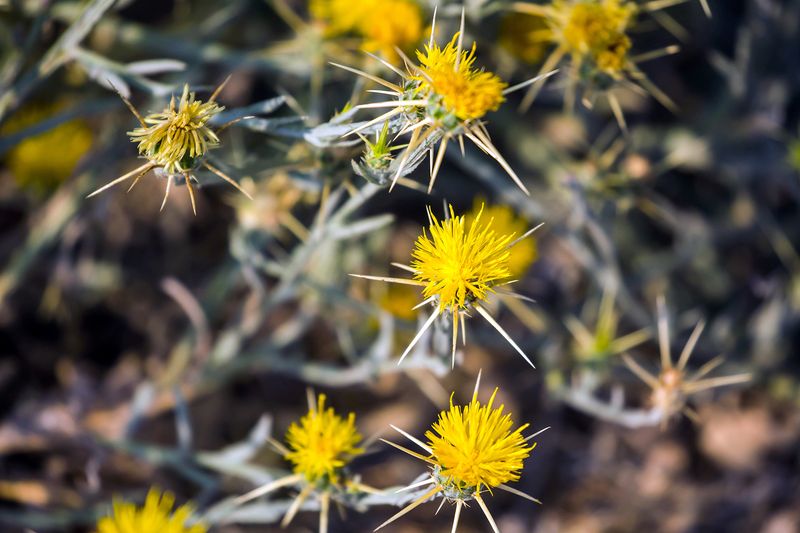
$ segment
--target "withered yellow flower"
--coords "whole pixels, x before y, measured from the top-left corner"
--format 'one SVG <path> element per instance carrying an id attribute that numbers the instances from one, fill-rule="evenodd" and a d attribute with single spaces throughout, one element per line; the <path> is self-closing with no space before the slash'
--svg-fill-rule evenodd
<path id="1" fill-rule="evenodd" d="M 428 491 L 377 528 L 381 529 L 431 498 L 442 497 L 446 501 L 455 502 L 456 507 L 452 531 L 456 532 L 462 507 L 472 500 L 477 502 L 494 531 L 499 532 L 496 523 L 484 501 L 485 495 L 495 489 L 500 489 L 540 504 L 536 499 L 508 485 L 519 480 L 524 462 L 536 445 L 527 443 L 544 430 L 528 437 L 522 436 L 529 424 L 514 428 L 514 423 L 509 413 L 504 412 L 504 406 L 495 407 L 494 403 L 498 389 L 494 391 L 488 402 L 484 405 L 478 400 L 479 376 L 471 402 L 466 405 L 454 405 L 452 394 L 449 409 L 441 412 L 437 420 L 425 434 L 427 443 L 417 439 L 399 428 L 393 427 L 422 449 L 424 453 L 419 453 L 389 441 L 384 442 L 428 464 L 431 470 L 429 475 L 421 481 L 409 486 L 405 490 L 430 487 Z"/>
<path id="2" fill-rule="evenodd" d="M 113 513 L 99 520 L 97 526 L 97 533 L 206 533 L 207 529 L 204 525 L 200 524 L 187 525 L 192 513 L 192 507 L 188 505 L 183 505 L 173 510 L 175 499 L 171 493 L 167 492 L 162 493 L 154 488 L 148 492 L 145 502 L 141 507 L 129 502 L 115 502 L 113 506 Z"/>
<path id="3" fill-rule="evenodd" d="M 209 121 L 223 110 L 215 101 L 227 80 L 214 91 L 208 101 L 204 102 L 196 99 L 195 93 L 189 91 L 188 84 L 184 85 L 181 97 L 177 104 L 173 94 L 168 107 L 161 112 L 142 116 L 128 99 L 120 95 L 130 110 L 138 119 L 141 126 L 128 133 L 132 141 L 138 143 L 138 149 L 141 156 L 147 159 L 147 163 L 116 179 L 87 196 L 91 197 L 132 177 L 134 180 L 128 191 L 132 189 L 142 177 L 152 170 L 166 178 L 167 182 L 161 209 L 165 207 L 172 185 L 179 178 L 186 184 L 194 213 L 196 214 L 196 202 L 193 182 L 197 181 L 194 173 L 201 165 L 250 198 L 249 194 L 243 189 L 235 181 L 204 158 L 209 150 L 218 146 L 219 142 L 218 133 L 226 128 L 230 123 L 224 125 L 215 131 L 209 126 Z"/>

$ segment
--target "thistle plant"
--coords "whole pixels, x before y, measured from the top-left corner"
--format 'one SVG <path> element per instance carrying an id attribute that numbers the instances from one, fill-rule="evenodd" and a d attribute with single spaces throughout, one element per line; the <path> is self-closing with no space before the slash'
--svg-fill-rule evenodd
<path id="1" fill-rule="evenodd" d="M 190 524 L 193 507 L 187 504 L 174 508 L 175 499 L 173 494 L 161 491 L 155 488 L 151 488 L 143 505 L 139 506 L 129 502 L 119 501 L 115 502 L 111 514 L 100 519 L 97 524 L 97 533 L 207 533 L 207 527 L 198 523 Z"/>
<path id="2" fill-rule="evenodd" d="M 132 142 L 138 143 L 139 154 L 148 161 L 144 164 L 105 185 L 88 195 L 92 197 L 122 182 L 133 179 L 129 192 L 141 178 L 151 171 L 166 179 L 166 186 L 161 208 L 164 209 L 173 184 L 180 181 L 186 185 L 194 214 L 196 215 L 196 200 L 193 182 L 197 183 L 196 170 L 202 166 L 234 187 L 246 196 L 251 197 L 238 183 L 206 159 L 207 152 L 220 144 L 218 134 L 232 123 L 228 123 L 216 130 L 212 129 L 209 122 L 225 108 L 216 103 L 216 99 L 227 82 L 227 78 L 212 94 L 207 102 L 197 100 L 194 93 L 189 91 L 189 84 L 185 85 L 178 103 L 173 95 L 167 108 L 160 112 L 142 116 L 126 97 L 120 96 L 141 125 L 128 133 Z"/>
<path id="3" fill-rule="evenodd" d="M 482 220 L 482 209 L 467 226 L 466 216 L 456 216 L 451 205 L 448 217 L 440 221 L 433 214 L 432 210 L 428 208 L 429 227 L 415 242 L 411 266 L 393 262 L 393 266 L 414 274 L 412 279 L 351 274 L 355 277 L 421 287 L 424 300 L 415 309 L 430 304 L 434 310 L 400 357 L 399 365 L 438 317 L 450 315 L 452 332 L 451 359 L 454 368 L 459 327 L 462 334 L 462 343 L 466 345 L 466 332 L 465 319 L 473 310 L 479 314 L 499 332 L 530 366 L 534 366 L 530 359 L 495 320 L 484 306 L 490 295 L 498 291 L 517 297 L 522 297 L 503 287 L 513 282 L 509 265 L 511 248 L 531 235 L 540 225 L 517 237 L 514 233 L 500 235 L 494 228 L 494 219 Z"/>
<path id="4" fill-rule="evenodd" d="M 327 533 L 331 502 L 344 503 L 352 493 L 378 493 L 378 490 L 363 484 L 351 477 L 347 470 L 347 466 L 353 458 L 365 452 L 358 445 L 362 438 L 355 426 L 355 415 L 351 412 L 346 419 L 336 414 L 333 408 L 325 406 L 326 396 L 321 394 L 315 398 L 309 390 L 307 414 L 288 428 L 285 439 L 286 445 L 274 440 L 270 441 L 277 452 L 293 466 L 293 474 L 279 478 L 235 499 L 234 505 L 240 505 L 285 487 L 296 487 L 300 491 L 283 517 L 281 524 L 284 528 L 289 525 L 305 501 L 312 496 L 318 499 L 320 507 L 319 533 Z"/>
<path id="5" fill-rule="evenodd" d="M 552 74 L 547 73 L 526 82 L 510 87 L 495 74 L 475 66 L 476 44 L 466 51 L 463 46 L 464 30 L 464 15 L 462 11 L 461 28 L 443 48 L 434 41 L 435 15 L 430 38 L 424 49 L 416 52 L 418 63 L 413 63 L 411 59 L 404 58 L 407 70 L 403 71 L 384 60 L 378 60 L 402 79 L 400 83 L 395 83 L 358 69 L 336 63 L 335 66 L 357 74 L 382 86 L 389 91 L 377 91 L 395 98 L 391 100 L 357 105 L 353 109 L 391 109 L 378 117 L 352 129 L 348 134 L 354 134 L 378 124 L 393 121 L 392 131 L 398 136 L 410 134 L 410 139 L 399 156 L 398 163 L 391 178 L 390 191 L 394 188 L 407 166 L 418 163 L 419 154 L 426 154 L 438 144 L 438 150 L 431 165 L 428 193 L 433 188 L 450 141 L 456 140 L 463 151 L 465 137 L 500 164 L 520 189 L 529 194 L 528 189 L 494 145 L 483 121 L 488 112 L 497 110 L 509 93 L 518 90 Z"/>
<path id="6" fill-rule="evenodd" d="M 417 452 L 390 441 L 383 441 L 407 454 L 428 464 L 431 471 L 423 480 L 408 486 L 404 490 L 423 488 L 428 490 L 413 502 L 379 526 L 376 531 L 391 523 L 432 498 L 443 498 L 439 508 L 446 502 L 455 503 L 455 510 L 452 531 L 456 532 L 462 509 L 472 501 L 477 503 L 495 533 L 500 533 L 497 525 L 485 502 L 485 494 L 492 494 L 492 489 L 499 489 L 540 504 L 539 500 L 508 485 L 519 480 L 525 459 L 529 457 L 536 445 L 528 443 L 548 428 L 526 437 L 522 434 L 530 425 L 525 424 L 514 429 L 514 423 L 510 413 L 504 413 L 504 405 L 493 407 L 498 388 L 494 390 L 488 402 L 483 405 L 478 399 L 480 378 L 479 374 L 471 401 L 465 405 L 455 405 L 451 394 L 449 409 L 442 411 L 437 420 L 425 434 L 427 444 L 393 425 L 392 427 L 419 447 L 423 453 Z"/>
<path id="7" fill-rule="evenodd" d="M 534 28 L 529 36 L 532 46 L 549 45 L 552 50 L 540 67 L 540 73 L 545 73 L 565 62 L 566 91 L 564 101 L 568 110 L 573 110 L 579 89 L 584 91 L 581 101 L 588 107 L 592 107 L 599 94 L 605 97 L 618 123 L 623 130 L 627 128 L 621 105 L 616 91 L 622 89 L 649 93 L 663 105 L 674 111 L 676 107 L 672 100 L 637 66 L 643 62 L 679 52 L 679 47 L 674 45 L 642 53 L 632 54 L 631 30 L 635 28 L 640 12 L 658 16 L 663 9 L 688 0 L 668 1 L 654 0 L 639 4 L 632 0 L 553 0 L 545 5 L 525 2 L 514 2 L 511 9 L 518 13 L 540 17 L 546 28 Z M 532 103 L 542 87 L 541 82 L 532 84 L 520 106 L 526 110 Z"/>

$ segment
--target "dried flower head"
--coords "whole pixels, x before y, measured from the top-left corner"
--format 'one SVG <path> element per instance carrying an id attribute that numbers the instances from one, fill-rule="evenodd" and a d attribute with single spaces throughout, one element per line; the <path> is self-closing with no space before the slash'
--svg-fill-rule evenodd
<path id="1" fill-rule="evenodd" d="M 167 492 L 162 493 L 154 488 L 148 492 L 144 505 L 140 507 L 132 503 L 124 502 L 115 502 L 113 506 L 113 513 L 99 520 L 97 526 L 98 533 L 206 533 L 207 529 L 204 525 L 199 524 L 187 525 L 192 511 L 191 505 L 184 505 L 173 510 L 175 499 L 171 493 Z"/>
<path id="2" fill-rule="evenodd" d="M 452 360 L 454 365 L 457 338 L 460 326 L 462 331 L 462 341 L 465 342 L 465 318 L 472 310 L 476 311 L 501 333 L 517 352 L 532 366 L 531 361 L 482 305 L 494 293 L 512 281 L 509 268 L 510 248 L 531 235 L 539 226 L 530 230 L 517 238 L 515 233 L 505 234 L 496 232 L 493 218 L 486 220 L 481 209 L 468 224 L 465 216 L 456 216 L 451 205 L 448 217 L 440 221 L 428 210 L 430 225 L 416 241 L 412 255 L 412 265 L 392 264 L 413 274 L 413 279 L 355 275 L 363 278 L 421 287 L 424 301 L 416 307 L 428 304 L 434 305 L 434 311 L 400 357 L 400 363 L 427 330 L 440 315 L 450 314 L 452 318 Z M 515 295 L 509 291 L 502 291 L 506 294 Z"/>
<path id="3" fill-rule="evenodd" d="M 398 136 L 411 135 L 400 156 L 391 180 L 390 192 L 396 184 L 407 165 L 416 164 L 438 143 L 438 151 L 432 163 L 428 191 L 431 191 L 442 163 L 449 141 L 456 140 L 463 149 L 464 136 L 498 162 L 520 188 L 528 195 L 528 190 L 493 144 L 482 120 L 486 114 L 497 109 L 509 93 L 534 83 L 537 78 L 509 88 L 496 74 L 475 67 L 475 44 L 468 52 L 463 48 L 464 18 L 462 11 L 461 30 L 442 48 L 434 40 L 435 15 L 430 39 L 422 51 L 417 51 L 418 64 L 414 64 L 409 58 L 404 58 L 406 66 L 405 72 L 382 60 L 383 64 L 401 78 L 401 83 L 394 83 L 358 69 L 338 64 L 334 65 L 364 77 L 390 90 L 380 92 L 395 96 L 393 100 L 358 105 L 353 109 L 392 108 L 383 114 L 351 130 L 348 134 L 354 134 L 378 124 L 393 122 L 392 131 Z"/>
<path id="4" fill-rule="evenodd" d="M 486 404 L 481 404 L 477 397 L 480 380 L 479 376 L 471 402 L 466 405 L 454 405 L 451 397 L 449 409 L 441 412 L 438 419 L 426 433 L 427 444 L 417 439 L 398 428 L 394 428 L 421 448 L 425 453 L 421 454 L 389 441 L 384 441 L 396 448 L 427 463 L 431 468 L 430 476 L 406 488 L 432 487 L 417 499 L 377 528 L 382 528 L 431 498 L 442 497 L 444 501 L 455 502 L 456 508 L 452 531 L 456 531 L 462 507 L 472 500 L 477 502 L 495 532 L 498 528 L 485 503 L 483 494 L 498 488 L 537 503 L 536 499 L 507 485 L 519 480 L 524 461 L 537 444 L 528 445 L 529 441 L 544 430 L 528 437 L 523 436 L 523 431 L 528 428 L 528 423 L 514 429 L 514 423 L 509 413 L 504 413 L 504 406 L 494 407 L 497 388 Z"/>
<path id="5" fill-rule="evenodd" d="M 351 412 L 346 419 L 336 414 L 333 408 L 325 406 L 326 398 L 323 394 L 316 397 L 308 390 L 308 412 L 297 422 L 291 424 L 286 434 L 286 446 L 276 440 L 269 440 L 276 451 L 292 464 L 294 473 L 277 479 L 236 498 L 233 503 L 237 506 L 285 487 L 297 487 L 299 492 L 282 519 L 281 525 L 285 527 L 289 525 L 305 501 L 312 495 L 319 499 L 320 509 L 319 533 L 327 533 L 331 499 L 342 500 L 345 493 L 380 493 L 377 489 L 365 485 L 350 477 L 345 469 L 352 459 L 364 452 L 358 445 L 362 438 L 355 426 L 355 415 Z"/>
<path id="6" fill-rule="evenodd" d="M 251 196 L 231 178 L 206 160 L 207 151 L 219 145 L 218 133 L 228 127 L 232 122 L 226 124 L 214 131 L 208 123 L 225 108 L 214 102 L 226 83 L 226 79 L 205 102 L 196 99 L 195 93 L 189 91 L 189 85 L 185 85 L 180 99 L 177 103 L 173 94 L 167 109 L 143 117 L 128 99 L 119 94 L 129 109 L 138 119 L 141 126 L 128 133 L 132 141 L 138 143 L 139 154 L 147 159 L 147 163 L 99 188 L 87 197 L 91 197 L 117 184 L 132 178 L 133 182 L 128 191 L 132 189 L 144 175 L 153 170 L 167 180 L 166 187 L 161 209 L 165 206 L 173 183 L 185 183 L 188 189 L 193 211 L 196 215 L 196 204 L 194 184 L 197 180 L 194 173 L 201 165 L 249 197 Z"/>
<path id="7" fill-rule="evenodd" d="M 705 326 L 705 321 L 700 321 L 693 330 L 679 357 L 677 364 L 672 363 L 668 322 L 664 298 L 658 298 L 658 327 L 661 367 L 658 377 L 646 370 L 627 354 L 623 355 L 624 360 L 629 369 L 651 388 L 651 405 L 661 413 L 662 428 L 676 415 L 683 413 L 695 422 L 699 421 L 699 416 L 687 403 L 690 396 L 702 391 L 734 384 L 746 383 L 751 380 L 751 375 L 747 373 L 711 378 L 704 377 L 724 362 L 722 356 L 715 357 L 690 375 L 686 367 Z"/>
<path id="8" fill-rule="evenodd" d="M 169 174 L 184 173 L 195 169 L 201 159 L 209 149 L 216 147 L 219 143 L 218 137 L 208 125 L 209 120 L 225 109 L 212 99 L 207 102 L 196 100 L 195 92 L 189 92 L 189 87 L 187 83 L 177 104 L 173 95 L 170 100 L 169 106 L 161 112 L 145 116 L 143 125 L 128 133 L 132 141 L 138 143 L 139 153 L 165 170 Z"/>
<path id="9" fill-rule="evenodd" d="M 550 71 L 567 59 L 567 88 L 564 102 L 569 111 L 573 110 L 579 89 L 583 91 L 582 101 L 588 106 L 592 106 L 597 94 L 603 94 L 621 128 L 625 131 L 626 125 L 621 106 L 614 89 L 626 87 L 649 93 L 667 108 L 675 110 L 675 103 L 639 69 L 638 63 L 676 53 L 680 48 L 675 45 L 636 55 L 631 54 L 632 42 L 630 35 L 640 13 L 652 14 L 657 21 L 663 20 L 656 12 L 683 1 L 672 2 L 650 1 L 638 4 L 633 0 L 553 0 L 547 5 L 517 2 L 511 8 L 519 13 L 540 17 L 547 28 L 533 30 L 530 36 L 531 46 L 549 45 L 553 50 L 543 63 L 540 72 Z M 542 87 L 541 82 L 532 85 L 522 102 L 523 109 L 529 107 Z"/>

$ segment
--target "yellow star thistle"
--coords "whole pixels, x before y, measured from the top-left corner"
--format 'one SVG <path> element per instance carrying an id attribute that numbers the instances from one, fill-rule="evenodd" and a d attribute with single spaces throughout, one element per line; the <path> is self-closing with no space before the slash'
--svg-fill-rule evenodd
<path id="1" fill-rule="evenodd" d="M 270 443 L 285 459 L 293 464 L 294 473 L 274 480 L 234 499 L 233 505 L 237 506 L 285 487 L 297 487 L 299 492 L 287 510 L 281 522 L 282 527 L 288 526 L 309 496 L 319 499 L 319 533 L 327 533 L 331 500 L 335 498 L 338 503 L 346 503 L 354 493 L 380 494 L 379 491 L 348 476 L 344 469 L 355 456 L 362 454 L 364 450 L 356 446 L 362 438 L 355 426 L 355 415 L 351 412 L 346 419 L 336 414 L 332 407 L 325 408 L 326 396 L 321 394 L 315 399 L 313 392 L 308 390 L 309 411 L 299 421 L 290 425 L 285 438 L 288 447 L 271 438 Z"/>
<path id="2" fill-rule="evenodd" d="M 422 90 L 427 90 L 432 95 L 441 99 L 445 108 L 461 120 L 481 119 L 487 112 L 497 110 L 505 98 L 503 92 L 508 85 L 494 74 L 474 68 L 476 46 L 474 42 L 470 51 L 459 51 L 457 42 L 459 37 L 457 33 L 443 49 L 434 43 L 425 46 L 424 51 L 417 51 L 417 57 L 420 63 L 419 74 L 412 78 L 421 83 Z"/>
<path id="3" fill-rule="evenodd" d="M 207 102 L 196 100 L 194 93 L 190 93 L 188 83 L 184 88 L 177 106 L 173 95 L 167 108 L 160 112 L 143 117 L 128 99 L 120 94 L 124 102 L 140 123 L 139 127 L 128 133 L 132 141 L 138 143 L 139 153 L 147 159 L 146 163 L 101 187 L 87 196 L 92 197 L 126 180 L 133 179 L 129 192 L 144 175 L 154 170 L 167 180 L 165 192 L 161 206 L 163 211 L 176 178 L 182 178 L 187 187 L 193 211 L 196 216 L 196 200 L 193 182 L 197 182 L 194 172 L 200 165 L 228 183 L 252 200 L 250 194 L 224 172 L 204 159 L 208 151 L 219 144 L 218 133 L 239 119 L 224 124 L 216 132 L 209 127 L 209 121 L 225 108 L 215 103 L 216 98 L 227 82 L 229 77 L 216 89 Z"/>
<path id="4" fill-rule="evenodd" d="M 475 220 L 482 212 L 484 219 L 491 219 L 495 232 L 500 235 L 523 235 L 528 228 L 527 221 L 523 218 L 516 215 L 510 206 L 498 204 L 485 205 L 485 198 L 476 198 L 471 212 L 467 214 L 467 220 Z M 508 269 L 512 278 L 516 279 L 524 275 L 538 257 L 536 238 L 528 238 L 520 241 L 509 249 Z"/>
<path id="5" fill-rule="evenodd" d="M 426 433 L 427 444 L 398 428 L 394 428 L 422 449 L 424 453 L 419 453 L 389 441 L 384 442 L 428 464 L 431 468 L 430 477 L 407 488 L 425 487 L 423 495 L 375 529 L 382 528 L 433 497 L 441 497 L 456 504 L 455 514 L 452 531 L 456 531 L 462 507 L 472 500 L 476 501 L 496 533 L 498 528 L 484 501 L 483 493 L 498 489 L 520 496 L 536 503 L 541 503 L 527 494 L 511 487 L 507 483 L 519 481 L 524 461 L 535 447 L 536 443 L 529 445 L 528 441 L 545 430 L 538 432 L 526 438 L 521 433 L 530 426 L 525 424 L 515 429 L 510 413 L 504 413 L 504 405 L 494 408 L 494 400 L 499 389 L 495 389 L 487 404 L 481 404 L 477 397 L 480 380 L 479 376 L 471 402 L 462 406 L 454 405 L 452 394 L 449 409 L 441 412 L 438 419 Z"/>
<path id="6" fill-rule="evenodd" d="M 316 409 L 312 409 L 296 423 L 291 424 L 285 438 L 290 450 L 284 457 L 294 464 L 294 472 L 303 475 L 310 484 L 322 480 L 335 484 L 338 483 L 340 469 L 348 463 L 353 456 L 363 453 L 363 449 L 356 447 L 362 438 L 355 427 L 355 415 L 351 412 L 346 420 L 337 415 L 331 407 L 325 408 L 326 397 L 323 393 L 318 396 Z"/>
<path id="7" fill-rule="evenodd" d="M 466 309 L 469 304 L 476 301 L 484 301 L 493 290 L 494 285 L 511 277 L 508 265 L 510 255 L 509 246 L 515 234 L 499 235 L 494 231 L 492 218 L 487 222 L 481 220 L 482 208 L 467 229 L 465 216 L 456 216 L 450 205 L 450 217 L 439 222 L 428 207 L 431 224 L 429 228 L 430 238 L 425 230 L 417 240 L 412 254 L 413 260 L 410 266 L 415 270 L 414 279 L 424 283 L 423 294 L 425 298 L 436 298 L 440 311 Z"/>
<path id="8" fill-rule="evenodd" d="M 175 499 L 170 492 L 161 493 L 156 489 L 151 489 L 148 493 L 144 505 L 139 507 L 132 503 L 124 502 L 115 502 L 113 506 L 113 515 L 101 518 L 97 523 L 97 533 L 206 533 L 207 528 L 201 524 L 187 525 L 186 524 L 192 512 L 191 506 L 185 505 L 179 507 L 173 511 Z"/>
<path id="9" fill-rule="evenodd" d="M 553 0 L 548 4 L 516 2 L 511 6 L 515 12 L 540 17 L 546 28 L 531 30 L 529 44 L 537 49 L 543 44 L 553 46 L 553 50 L 543 63 L 540 72 L 547 72 L 558 66 L 566 56 L 569 60 L 565 106 L 571 111 L 575 104 L 579 85 L 584 92 L 580 101 L 592 103 L 595 98 L 595 92 L 602 93 L 621 128 L 625 131 L 626 125 L 619 100 L 612 90 L 625 84 L 637 86 L 650 94 L 666 107 L 675 111 L 675 105 L 637 66 L 641 62 L 676 53 L 680 48 L 674 45 L 638 55 L 630 55 L 632 44 L 629 34 L 641 12 L 655 12 L 674 4 L 670 2 L 647 2 L 640 5 L 632 0 Z M 529 107 L 541 88 L 541 83 L 532 85 L 522 102 L 523 109 Z M 689 0 L 676 0 L 675 4 Z"/>
<path id="10" fill-rule="evenodd" d="M 334 65 L 377 83 L 388 89 L 396 99 L 357 105 L 352 109 L 392 108 L 380 116 L 354 128 L 346 135 L 352 135 L 371 127 L 391 120 L 396 128 L 399 120 L 399 135 L 410 134 L 410 138 L 392 169 L 390 192 L 397 183 L 412 158 L 424 158 L 424 153 L 429 151 L 433 157 L 434 147 L 438 142 L 438 150 L 432 163 L 428 191 L 432 190 L 450 140 L 456 139 L 462 147 L 465 137 L 496 161 L 525 193 L 529 194 L 528 190 L 494 145 L 481 119 L 489 112 L 497 109 L 509 93 L 527 86 L 538 80 L 552 75 L 555 71 L 547 73 L 510 88 L 493 73 L 475 68 L 475 45 L 467 52 L 461 47 L 464 33 L 464 17 L 462 12 L 461 28 L 443 48 L 434 42 L 435 16 L 429 41 L 422 51 L 417 51 L 418 64 L 411 64 L 411 60 L 406 58 L 406 72 L 401 71 L 388 62 L 381 60 L 386 67 L 403 79 L 401 83 L 393 83 L 367 72 L 339 64 Z"/>
<path id="11" fill-rule="evenodd" d="M 627 53 L 630 48 L 630 40 L 626 34 L 629 25 L 638 10 L 633 2 L 622 0 L 585 0 L 577 2 L 560 1 L 552 3 L 555 10 L 564 12 L 565 23 L 561 31 L 563 40 L 571 53 L 591 57 L 599 69 L 613 76 L 618 76 L 620 71 L 626 66 Z"/>
<path id="12" fill-rule="evenodd" d="M 496 388 L 487 404 L 483 405 L 475 398 L 466 406 L 454 406 L 451 395 L 449 410 L 441 412 L 437 421 L 425 435 L 432 452 L 432 458 L 439 467 L 439 476 L 444 480 L 444 485 L 461 491 L 468 490 L 480 491 L 482 487 L 494 488 L 506 483 L 518 480 L 524 463 L 534 446 L 528 446 L 522 433 L 529 425 L 523 425 L 512 431 L 513 422 L 509 413 L 503 413 L 504 407 L 492 408 L 498 389 Z"/>
<path id="13" fill-rule="evenodd" d="M 455 365 L 456 343 L 460 327 L 462 331 L 462 342 L 465 343 L 465 318 L 474 310 L 493 326 L 532 367 L 532 362 L 482 305 L 499 287 L 512 282 L 509 267 L 510 249 L 533 233 L 539 226 L 528 231 L 515 239 L 515 233 L 500 233 L 495 230 L 493 218 L 485 222 L 480 209 L 468 226 L 466 216 L 457 216 L 450 205 L 450 217 L 439 221 L 428 208 L 430 225 L 416 241 L 412 255 L 412 265 L 392 264 L 413 274 L 413 279 L 358 275 L 352 276 L 420 287 L 425 300 L 416 307 L 431 303 L 435 306 L 434 310 L 400 357 L 398 364 L 403 360 L 439 316 L 450 313 L 452 320 L 452 365 Z M 521 297 L 510 291 L 504 290 L 500 296 Z"/>
<path id="14" fill-rule="evenodd" d="M 225 109 L 213 101 L 203 102 L 195 99 L 195 93 L 190 93 L 187 83 L 176 108 L 174 95 L 170 100 L 169 107 L 161 112 L 148 115 L 144 118 L 145 126 L 139 127 L 128 133 L 132 141 L 138 143 L 139 153 L 158 165 L 171 175 L 193 170 L 198 159 L 204 156 L 210 148 L 216 147 L 219 143 L 218 137 L 207 124 L 212 117 Z"/>

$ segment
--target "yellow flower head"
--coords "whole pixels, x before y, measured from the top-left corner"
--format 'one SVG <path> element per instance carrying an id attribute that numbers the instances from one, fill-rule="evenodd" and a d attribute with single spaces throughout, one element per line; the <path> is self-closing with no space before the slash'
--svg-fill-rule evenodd
<path id="1" fill-rule="evenodd" d="M 436 219 L 429 207 L 428 213 L 431 220 L 430 233 L 425 232 L 416 240 L 411 266 L 415 271 L 414 279 L 424 283 L 423 294 L 426 298 L 437 297 L 440 310 L 449 309 L 464 309 L 472 302 L 486 299 L 493 290 L 493 285 L 510 277 L 509 262 L 510 254 L 509 247 L 515 234 L 498 234 L 493 228 L 493 219 L 485 223 L 480 210 L 468 228 L 464 216 L 456 216 L 450 205 L 450 218 L 440 221 Z"/>
<path id="2" fill-rule="evenodd" d="M 363 49 L 372 52 L 378 52 L 391 62 L 395 62 L 399 59 L 395 47 L 405 50 L 413 49 L 421 40 L 424 29 L 424 22 L 422 12 L 418 4 L 410 0 L 379 0 L 374 2 L 371 8 L 364 14 L 360 24 L 360 32 L 364 38 Z"/>
<path id="3" fill-rule="evenodd" d="M 636 11 L 636 5 L 626 0 L 581 0 L 569 2 L 560 1 L 553 3 L 557 10 L 563 10 L 565 20 L 562 32 L 564 44 L 572 53 L 591 57 L 598 69 L 610 74 L 617 73 L 625 67 L 631 43 L 625 32 Z"/>
<path id="4" fill-rule="evenodd" d="M 333 37 L 348 34 L 354 34 L 364 38 L 363 47 L 367 51 L 379 53 L 394 63 L 398 58 L 395 47 L 405 50 L 412 48 L 420 42 L 424 28 L 423 14 L 419 5 L 413 0 L 360 0 L 356 2 L 349 0 L 312 0 L 308 8 L 312 18 L 324 24 L 326 36 Z"/>
<path id="5" fill-rule="evenodd" d="M 487 112 L 496 110 L 504 100 L 503 90 L 507 87 L 506 83 L 493 73 L 474 68 L 475 54 L 476 47 L 474 43 L 470 51 L 462 50 L 459 55 L 457 40 L 460 34 L 456 34 L 443 49 L 435 43 L 425 46 L 424 52 L 416 51 L 419 62 L 419 75 L 413 77 L 435 96 L 440 98 L 444 107 L 459 119 L 468 120 L 482 118 Z"/>
<path id="6" fill-rule="evenodd" d="M 527 445 L 522 433 L 529 425 L 523 425 L 512 431 L 514 424 L 509 413 L 503 413 L 504 405 L 494 408 L 493 403 L 497 392 L 496 388 L 488 403 L 482 406 L 476 396 L 466 406 L 454 406 L 451 398 L 449 410 L 441 412 L 437 421 L 425 435 L 432 452 L 432 459 L 438 469 L 438 475 L 447 487 L 459 492 L 474 490 L 479 492 L 482 487 L 493 488 L 519 479 L 524 461 L 535 447 Z"/>
<path id="7" fill-rule="evenodd" d="M 494 409 L 493 405 L 497 392 L 496 388 L 488 403 L 483 406 L 477 398 L 480 375 L 472 399 L 468 405 L 454 406 L 451 397 L 449 409 L 441 412 L 437 421 L 426 434 L 427 444 L 399 429 L 395 428 L 421 448 L 426 454 L 419 453 L 389 441 L 384 441 L 409 455 L 428 463 L 431 468 L 430 478 L 407 488 L 425 485 L 430 486 L 421 496 L 379 526 L 376 531 L 391 523 L 431 498 L 441 497 L 456 504 L 456 510 L 451 531 L 456 532 L 461 509 L 471 501 L 475 500 L 495 532 L 499 530 L 485 502 L 482 494 L 495 488 L 506 491 L 536 503 L 542 502 L 506 484 L 519 480 L 524 461 L 536 446 L 527 443 L 541 431 L 527 438 L 521 434 L 527 428 L 527 424 L 515 429 L 510 413 L 503 413 L 504 405 Z"/>
<path id="8" fill-rule="evenodd" d="M 93 135 L 89 125 L 79 119 L 72 119 L 43 132 L 27 137 L 9 151 L 4 159 L 18 186 L 36 193 L 42 194 L 52 191 L 71 175 L 79 161 L 91 147 Z M 28 106 L 12 118 L 0 131 L 1 135 L 9 135 L 53 117 L 64 106 L 60 104 Z"/>
<path id="9" fill-rule="evenodd" d="M 162 167 L 168 174 L 176 174 L 192 170 L 209 149 L 219 145 L 219 139 L 212 129 L 207 125 L 210 119 L 225 108 L 213 101 L 205 102 L 195 99 L 195 94 L 190 92 L 187 84 L 176 107 L 174 95 L 170 102 L 169 107 L 159 113 L 150 114 L 144 118 L 145 126 L 137 128 L 128 133 L 133 142 L 138 142 L 139 153 L 146 156 L 150 161 Z"/>
<path id="10" fill-rule="evenodd" d="M 528 221 L 516 215 L 511 207 L 504 205 L 484 205 L 485 200 L 481 198 L 476 198 L 472 210 L 467 216 L 468 220 L 476 219 L 480 214 L 493 221 L 494 230 L 500 235 L 523 235 L 528 229 Z M 508 265 L 510 276 L 515 279 L 521 277 L 536 260 L 538 256 L 536 238 L 531 237 L 518 241 L 510 250 Z"/>
<path id="11" fill-rule="evenodd" d="M 189 505 L 179 506 L 173 513 L 174 497 L 171 493 L 166 492 L 162 494 L 156 489 L 150 489 L 143 506 L 139 507 L 132 503 L 122 502 L 115 502 L 112 515 L 100 519 L 97 525 L 97 533 L 206 533 L 207 528 L 201 524 L 185 525 L 193 510 Z"/>
<path id="12" fill-rule="evenodd" d="M 309 4 L 309 13 L 313 19 L 318 21 L 325 25 L 325 35 L 332 37 L 356 31 L 359 26 L 361 21 L 367 12 L 374 0 L 369 0 L 354 2 L 351 0 L 311 0 Z"/>
<path id="13" fill-rule="evenodd" d="M 323 480 L 333 483 L 338 483 L 338 471 L 347 464 L 352 457 L 364 452 L 356 446 L 362 438 L 355 427 L 355 415 L 351 412 L 346 420 L 337 415 L 332 408 L 325 408 L 326 396 L 320 393 L 316 409 L 312 409 L 296 423 L 291 424 L 285 437 L 291 451 L 284 458 L 294 464 L 294 472 L 305 476 L 306 480 L 312 483 Z"/>

